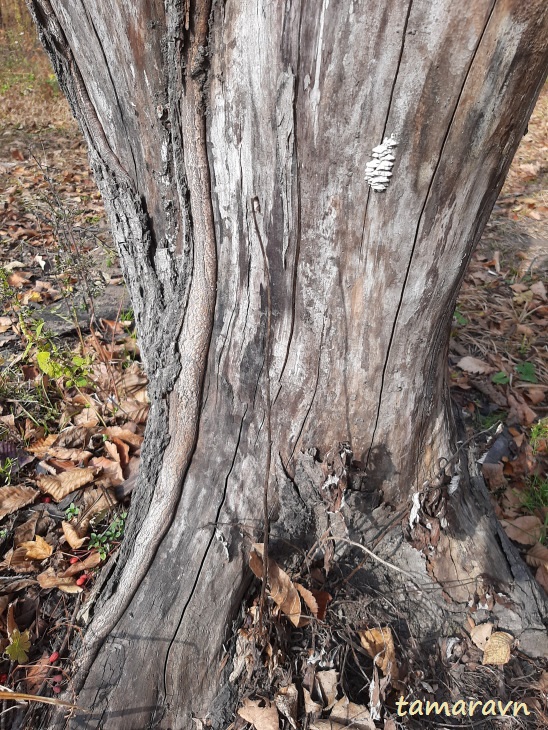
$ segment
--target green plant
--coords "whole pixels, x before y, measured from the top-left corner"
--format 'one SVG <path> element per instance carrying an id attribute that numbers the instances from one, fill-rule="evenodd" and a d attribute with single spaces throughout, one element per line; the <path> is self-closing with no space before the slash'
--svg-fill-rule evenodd
<path id="1" fill-rule="evenodd" d="M 127 512 L 123 511 L 113 520 L 103 532 L 92 532 L 90 536 L 89 547 L 97 549 L 102 560 L 105 560 L 108 555 L 116 544 L 120 542 L 124 534 Z"/>
<path id="2" fill-rule="evenodd" d="M 548 440 L 548 418 L 542 419 L 532 426 L 530 434 L 530 443 L 533 450 L 533 453 L 537 453 L 539 447 L 542 442 Z"/>
<path id="3" fill-rule="evenodd" d="M 497 411 L 486 415 L 478 414 L 478 424 L 481 431 L 486 430 L 492 427 L 500 421 L 504 422 L 507 416 L 507 411 Z"/>
<path id="4" fill-rule="evenodd" d="M 69 506 L 65 511 L 65 516 L 67 521 L 69 521 L 73 518 L 78 516 L 80 511 L 80 508 L 78 507 L 72 502 Z"/>
<path id="5" fill-rule="evenodd" d="M 462 326 L 467 325 L 468 321 L 459 310 L 458 306 L 453 313 L 453 317 L 456 321 L 458 325 Z"/>
<path id="6" fill-rule="evenodd" d="M 523 381 L 533 383 L 538 383 L 538 381 L 536 373 L 536 369 L 534 363 L 528 362 L 521 362 L 515 368 L 519 378 Z"/>
<path id="7" fill-rule="evenodd" d="M 528 486 L 523 496 L 523 506 L 532 513 L 540 509 L 544 509 L 548 507 L 548 478 L 543 478 L 537 475 L 535 475 L 528 480 Z"/>
<path id="8" fill-rule="evenodd" d="M 8 536 L 9 532 L 7 528 L 3 528 L 1 529 L 0 530 L 0 541 L 4 541 Z"/>
<path id="9" fill-rule="evenodd" d="M 12 476 L 13 469 L 17 462 L 17 459 L 6 457 L 4 460 L 0 461 L 0 482 L 3 486 L 7 486 L 11 484 Z"/>
<path id="10" fill-rule="evenodd" d="M 40 370 L 53 379 L 63 379 L 64 383 L 67 387 L 87 387 L 91 385 L 89 375 L 91 370 L 92 360 L 91 356 L 82 357 L 59 349 L 54 344 L 50 342 L 49 349 L 40 350 L 36 356 L 37 363 Z"/>
<path id="11" fill-rule="evenodd" d="M 495 384 L 505 384 L 509 383 L 510 380 L 508 375 L 504 372 L 500 371 L 496 373 L 491 377 L 491 381 Z"/>

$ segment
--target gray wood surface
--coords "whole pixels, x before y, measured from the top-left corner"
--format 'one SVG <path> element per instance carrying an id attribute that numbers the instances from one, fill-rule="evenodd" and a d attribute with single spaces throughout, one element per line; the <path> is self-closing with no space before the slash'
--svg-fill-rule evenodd
<path id="1" fill-rule="evenodd" d="M 514 631 L 533 647 L 540 640 L 542 605 L 526 570 L 518 569 L 501 548 L 487 499 L 471 489 L 464 467 L 456 493 L 442 499 L 448 523 L 426 570 L 424 557 L 406 540 L 407 515 L 388 528 L 392 516 L 409 508 L 411 495 L 436 478 L 439 458 L 452 456 L 456 446 L 445 374 L 449 329 L 460 280 L 501 186 L 544 79 L 548 60 L 548 12 L 544 0 L 477 0 L 469 3 L 423 0 L 281 2 L 203 2 L 30 0 L 49 52 L 89 143 L 91 160 L 122 257 L 153 400 L 138 489 L 134 493 L 128 535 L 85 638 L 75 681 L 81 705 L 93 708 L 93 715 L 70 721 L 70 728 L 191 728 L 193 717 L 210 717 L 215 728 L 227 727 L 233 707 L 220 660 L 249 579 L 246 551 L 251 541 L 260 540 L 266 439 L 265 387 L 271 388 L 273 441 L 270 503 L 274 551 L 280 537 L 308 547 L 325 528 L 341 529 L 340 515 L 330 516 L 321 497 L 322 471 L 310 450 L 322 457 L 348 442 L 364 474 L 361 486 L 378 507 L 369 514 L 364 494 L 353 493 L 343 513 L 348 534 L 366 541 L 372 530 L 387 532 L 377 549 L 433 584 L 463 578 L 462 585 L 446 589 L 454 604 L 433 593 L 405 596 L 405 583 L 382 571 L 380 583 L 402 595 L 416 637 L 460 626 L 478 574 L 487 573 L 520 602 Z M 363 176 L 374 148 L 392 134 L 398 143 L 387 191 L 372 192 Z M 265 374 L 266 283 L 259 234 L 268 256 L 272 296 L 272 359 L 269 377 Z M 209 15 L 209 39 L 206 46 L 203 19 Z"/>

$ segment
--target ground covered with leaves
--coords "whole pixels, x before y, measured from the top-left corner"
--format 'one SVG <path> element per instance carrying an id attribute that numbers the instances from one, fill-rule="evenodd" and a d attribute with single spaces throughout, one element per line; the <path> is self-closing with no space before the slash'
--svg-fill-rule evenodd
<path id="1" fill-rule="evenodd" d="M 148 409 L 146 384 L 118 262 L 109 238 L 103 207 L 88 168 L 85 147 L 48 66 L 27 27 L 22 35 L 3 32 L 0 92 L 0 546 L 0 682 L 4 691 L 51 697 L 71 688 L 70 654 L 79 610 L 91 591 L 98 571 L 118 548 L 135 479 Z M 290 569 L 269 561 L 266 604 L 261 604 L 262 545 L 255 545 L 250 564 L 258 585 L 234 633 L 234 661 L 230 679 L 244 697 L 229 728 L 330 730 L 414 727 L 545 727 L 547 723 L 548 668 L 521 655 L 511 636 L 489 621 L 477 624 L 471 619 L 459 636 L 441 638 L 437 656 L 422 657 L 400 614 L 362 595 L 336 566 L 315 565 L 311 556 L 297 559 Z M 483 471 L 497 515 L 544 590 L 548 591 L 548 219 L 548 94 L 543 93 L 489 223 L 467 273 L 454 317 L 449 362 L 452 392 L 470 437 L 476 435 Z M 499 707 L 487 716 L 416 717 L 399 713 L 397 703 L 458 701 L 468 697 L 526 703 L 531 714 L 506 717 Z M 8 717 L 15 704 L 5 698 L 2 712 Z M 478 603 L 493 601 L 491 596 L 478 595 Z"/>

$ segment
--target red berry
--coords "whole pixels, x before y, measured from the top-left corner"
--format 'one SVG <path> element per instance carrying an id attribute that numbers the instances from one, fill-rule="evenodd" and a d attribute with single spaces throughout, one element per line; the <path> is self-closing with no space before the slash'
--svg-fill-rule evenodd
<path id="1" fill-rule="evenodd" d="M 53 685 L 52 687 L 52 691 L 56 694 L 60 693 L 62 691 L 60 686 L 58 685 Z"/>
<path id="2" fill-rule="evenodd" d="M 42 496 L 41 502 L 44 503 L 51 503 L 51 497 L 47 496 L 43 497 Z"/>
<path id="3" fill-rule="evenodd" d="M 0 674 L 0 684 L 4 684 L 6 683 L 8 678 L 8 674 L 6 673 L 2 673 L 4 674 Z"/>
<path id="4" fill-rule="evenodd" d="M 49 658 L 49 663 L 52 664 L 56 662 L 59 658 L 59 652 L 56 651 L 52 653 Z"/>
<path id="5" fill-rule="evenodd" d="M 83 575 L 77 579 L 76 584 L 78 586 L 83 586 L 87 580 L 87 576 L 85 574 Z"/>
<path id="6" fill-rule="evenodd" d="M 61 674 L 57 674 L 52 677 L 52 679 L 54 682 L 61 683 L 63 680 L 63 675 Z"/>
<path id="7" fill-rule="evenodd" d="M 70 564 L 74 564 L 80 561 L 80 558 L 74 556 L 70 558 Z"/>

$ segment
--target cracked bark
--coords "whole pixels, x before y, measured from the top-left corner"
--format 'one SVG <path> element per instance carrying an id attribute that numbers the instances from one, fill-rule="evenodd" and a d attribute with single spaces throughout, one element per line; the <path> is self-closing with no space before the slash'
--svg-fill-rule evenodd
<path id="1" fill-rule="evenodd" d="M 467 602 L 485 576 L 515 599 L 512 628 L 527 651 L 542 651 L 542 598 L 493 519 L 481 480 L 463 471 L 458 491 L 446 500 L 449 525 L 427 561 L 410 543 L 402 526 L 413 493 L 435 479 L 439 459 L 455 452 L 455 437 L 445 379 L 448 333 L 456 295 L 468 258 L 484 226 L 543 81 L 547 65 L 548 12 L 542 0 L 482 0 L 462 6 L 448 0 L 374 3 L 251 3 L 205 2 L 97 0 L 94 4 L 64 0 L 29 0 L 44 43 L 88 141 L 93 169 L 107 205 L 133 304 L 153 402 L 126 541 L 105 589 L 91 613 L 75 679 L 81 705 L 93 708 L 91 717 L 41 719 L 42 727 L 191 728 L 191 718 L 209 716 L 214 728 L 227 727 L 233 706 L 220 661 L 249 578 L 245 549 L 262 534 L 262 487 L 267 446 L 262 379 L 266 301 L 264 265 L 250 213 L 253 198 L 259 200 L 272 295 L 272 454 L 272 545 L 282 559 L 284 539 L 308 548 L 318 534 L 334 524 L 320 496 L 324 476 L 318 461 L 344 441 L 367 472 L 349 493 L 343 514 L 346 533 L 421 576 L 422 593 L 410 590 L 404 579 L 371 565 L 367 580 L 406 609 L 414 635 L 423 638 L 461 626 Z M 370 193 L 363 176 L 372 148 L 393 132 L 398 141 L 392 179 L 386 193 Z M 20 718 L 23 725 L 39 727 L 39 721 Z M 218 282 L 211 278 L 217 256 Z"/>

